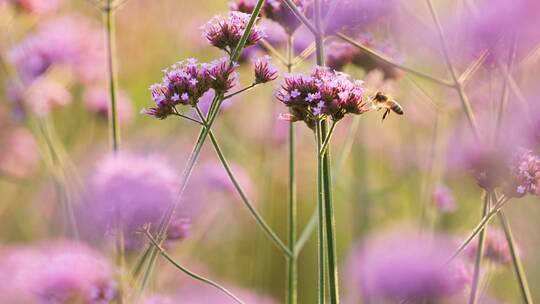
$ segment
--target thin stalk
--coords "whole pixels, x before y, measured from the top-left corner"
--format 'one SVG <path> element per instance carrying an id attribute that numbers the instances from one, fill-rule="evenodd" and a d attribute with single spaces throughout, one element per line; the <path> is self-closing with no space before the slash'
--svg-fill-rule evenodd
<path id="1" fill-rule="evenodd" d="M 117 89 L 116 58 L 116 31 L 114 13 L 114 9 L 112 6 L 112 0 L 108 0 L 107 5 L 104 9 L 106 23 L 107 51 L 108 73 L 109 90 L 110 98 L 110 106 L 109 119 L 111 142 L 114 152 L 118 152 L 120 141 L 120 131 L 118 123 L 117 102 Z"/>
<path id="2" fill-rule="evenodd" d="M 309 20 L 299 9 L 296 5 L 292 0 L 281 0 L 282 2 L 286 4 L 293 13 L 308 29 L 314 36 L 318 35 L 319 31 Z"/>
<path id="3" fill-rule="evenodd" d="M 296 221 L 297 215 L 296 192 L 295 159 L 295 131 L 293 122 L 289 122 L 289 140 L 288 144 L 289 154 L 289 167 L 288 190 L 288 240 L 289 250 L 292 254 L 287 258 L 287 304 L 297 304 L 297 286 L 298 280 L 297 257 L 294 253 L 294 249 L 296 241 Z M 293 43 L 293 35 L 289 34 L 287 42 L 287 69 L 288 73 L 292 73 L 292 62 L 294 50 Z"/>
<path id="4" fill-rule="evenodd" d="M 209 134 L 210 139 L 215 151 L 227 174 L 241 198 L 244 204 L 248 209 L 255 219 L 257 223 L 261 228 L 284 254 L 286 256 L 292 256 L 292 251 L 289 251 L 287 246 L 283 243 L 262 217 L 250 201 L 238 182 L 224 155 L 216 138 L 210 129 Z M 207 124 L 203 114 L 198 105 L 195 108 L 200 118 L 206 126 Z"/>
<path id="5" fill-rule="evenodd" d="M 334 132 L 337 122 L 335 121 L 333 121 L 329 131 L 325 138 L 324 139 L 323 143 L 319 152 L 320 154 L 324 154 L 326 151 L 329 143 Z"/>
<path id="6" fill-rule="evenodd" d="M 489 54 L 489 50 L 485 50 L 474 62 L 469 65 L 467 69 L 463 72 L 459 78 L 459 82 L 464 85 L 466 85 L 474 74 L 475 74 L 482 65 L 487 58 Z"/>
<path id="7" fill-rule="evenodd" d="M 223 94 L 217 94 L 213 100 L 210 106 L 208 123 L 206 127 L 202 127 L 200 131 L 195 145 L 189 157 L 188 162 L 182 176 L 178 194 L 172 206 L 165 214 L 159 228 L 158 240 L 160 243 L 164 241 L 166 236 L 166 231 L 183 195 L 188 181 L 195 166 L 205 141 L 216 117 L 220 106 L 224 98 Z M 238 60 L 241 51 L 244 47 L 262 7 L 264 0 L 258 0 L 243 35 L 230 58 L 229 63 L 231 66 Z M 157 256 L 157 252 L 154 248 L 145 272 L 145 277 L 149 277 L 154 267 Z M 146 284 L 142 284 L 140 290 L 141 294 L 144 290 Z"/>
<path id="8" fill-rule="evenodd" d="M 322 175 L 321 175 L 324 200 L 324 208 L 326 243 L 326 250 L 328 262 L 329 290 L 331 304 L 339 304 L 339 282 L 336 244 L 335 225 L 335 220 L 333 207 L 332 188 L 331 156 L 330 148 L 326 148 L 326 152 L 321 155 L 321 163 Z M 315 37 L 316 49 L 317 65 L 321 66 L 325 66 L 324 38 L 325 34 L 322 25 L 321 4 L 321 0 L 314 0 L 314 19 L 317 33 Z M 320 121 L 320 138 L 319 136 L 320 146 L 318 151 L 321 151 L 323 140 L 328 134 L 328 120 L 324 119 Z"/>
<path id="9" fill-rule="evenodd" d="M 503 83 L 501 97 L 497 113 L 496 127 L 495 132 L 496 139 L 498 139 L 499 133 L 500 135 L 500 130 L 502 123 L 504 112 L 505 112 L 509 94 L 508 87 L 508 80 L 505 78 Z M 513 41 L 508 55 L 507 62 L 507 66 L 509 71 L 513 70 L 512 69 L 515 55 L 516 43 L 516 37 L 513 37 Z"/>
<path id="10" fill-rule="evenodd" d="M 497 212 L 502 209 L 502 207 L 511 199 L 502 195 L 494 206 L 492 206 L 490 212 L 485 216 L 481 220 L 469 235 L 461 244 L 450 257 L 447 262 L 448 263 L 452 261 L 463 252 L 463 251 L 472 240 L 477 236 L 480 231 L 482 231 L 485 226 Z"/>
<path id="11" fill-rule="evenodd" d="M 448 81 L 418 70 L 403 65 L 395 62 L 385 56 L 366 46 L 356 41 L 350 37 L 342 33 L 337 33 L 336 36 L 341 39 L 358 48 L 367 54 L 378 59 L 379 60 L 396 68 L 417 76 L 421 77 L 443 86 L 449 87 L 453 87 L 453 84 Z"/>
<path id="12" fill-rule="evenodd" d="M 471 130 L 476 137 L 479 138 L 476 121 L 474 114 L 471 107 L 470 102 L 466 94 L 462 83 L 460 82 L 452 60 L 450 54 L 442 27 L 438 16 L 434 8 L 431 0 L 426 0 L 427 5 L 436 27 L 440 42 L 442 51 L 447 65 L 448 70 L 451 75 L 452 79 L 454 83 L 453 86 L 457 92 L 461 101 L 463 109 L 467 117 Z"/>
<path id="13" fill-rule="evenodd" d="M 515 243 L 513 235 L 510 224 L 503 211 L 501 209 L 498 213 L 499 220 L 503 228 L 510 252 L 512 258 L 512 262 L 514 270 L 515 271 L 523 302 L 526 304 L 532 304 L 533 302 L 527 279 L 526 275 L 519 256 L 517 252 Z"/>
<path id="14" fill-rule="evenodd" d="M 243 304 L 243 302 L 237 297 L 224 287 L 213 281 L 195 273 L 189 270 L 181 265 L 172 258 L 161 246 L 156 239 L 154 239 L 148 230 L 144 230 L 147 237 L 156 250 L 175 267 L 190 277 L 217 289 L 232 299 L 239 304 Z"/>
<path id="15" fill-rule="evenodd" d="M 486 239 L 487 224 L 480 230 L 478 238 L 478 242 L 475 260 L 473 276 L 470 295 L 468 303 L 473 304 L 477 303 L 479 282 L 480 282 L 480 275 L 482 260 L 483 260 L 485 239 Z M 486 192 L 484 196 L 484 203 L 482 215 L 482 218 L 488 214 L 491 194 L 490 192 Z"/>
<path id="16" fill-rule="evenodd" d="M 228 99 L 234 96 L 239 94 L 250 90 L 256 86 L 257 84 L 258 83 L 254 83 L 246 87 L 232 93 L 224 96 L 223 99 L 224 100 Z"/>
<path id="17" fill-rule="evenodd" d="M 322 145 L 322 136 L 320 123 L 317 121 L 316 128 L 317 154 L 317 212 L 318 242 L 318 304 L 324 304 L 326 299 L 325 292 L 325 252 L 325 224 L 324 191 L 322 179 L 322 156 L 319 152 Z"/>
<path id="18" fill-rule="evenodd" d="M 262 48 L 271 54 L 271 56 L 277 59 L 280 63 L 287 66 L 290 60 L 287 60 L 276 48 L 272 46 L 272 44 L 265 39 L 261 39 L 259 43 Z"/>

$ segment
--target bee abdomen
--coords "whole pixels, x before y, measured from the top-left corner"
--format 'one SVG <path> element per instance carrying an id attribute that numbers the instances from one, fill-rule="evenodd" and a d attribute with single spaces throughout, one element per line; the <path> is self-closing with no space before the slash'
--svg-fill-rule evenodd
<path id="1" fill-rule="evenodd" d="M 397 114 L 399 115 L 403 115 L 404 113 L 403 109 L 397 102 L 393 101 L 389 101 L 388 104 L 391 110 Z"/>

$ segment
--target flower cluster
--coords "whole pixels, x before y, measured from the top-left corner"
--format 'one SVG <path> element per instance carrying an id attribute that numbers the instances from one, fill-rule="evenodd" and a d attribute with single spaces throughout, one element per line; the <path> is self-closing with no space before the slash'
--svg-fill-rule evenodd
<path id="1" fill-rule="evenodd" d="M 197 104 L 199 100 L 208 90 L 212 89 L 218 94 L 222 94 L 226 92 L 234 86 L 237 76 L 235 71 L 236 65 L 230 64 L 227 58 L 221 58 L 209 64 L 200 64 L 194 59 L 190 59 L 176 63 L 171 67 L 164 70 L 164 76 L 161 83 L 154 84 L 150 88 L 152 96 L 155 106 L 142 112 L 160 119 L 163 119 L 176 112 L 175 106 L 180 104 L 185 105 L 193 105 Z"/>
<path id="2" fill-rule="evenodd" d="M 81 211 L 83 215 L 81 221 L 86 221 L 84 227 L 88 227 L 88 237 L 100 239 L 105 235 L 117 233 L 120 228 L 123 232 L 126 248 L 132 250 L 138 249 L 142 243 L 143 237 L 140 232 L 145 224 L 149 224 L 152 231 L 157 230 L 160 220 L 166 211 L 170 209 L 174 202 L 176 191 L 177 176 L 171 166 L 159 156 L 143 156 L 132 154 L 123 153 L 116 155 L 112 155 L 100 161 L 90 185 L 92 195 Z M 171 239 L 182 239 L 189 234 L 190 221 L 181 212 L 177 212 L 172 220 L 172 224 L 169 228 Z"/>
<path id="3" fill-rule="evenodd" d="M 264 57 L 257 58 L 254 63 L 255 79 L 255 84 L 266 83 L 275 80 L 278 76 L 278 72 L 275 67 L 271 64 L 269 56 L 262 56 Z"/>
<path id="4" fill-rule="evenodd" d="M 203 34 L 212 45 L 227 52 L 228 54 L 232 54 L 235 48 L 238 44 L 248 25 L 251 15 L 237 11 L 233 11 L 229 13 L 228 17 L 217 16 L 211 19 L 206 25 Z M 253 25 L 246 41 L 245 47 L 253 45 L 262 39 L 265 35 L 264 31 L 256 25 Z"/>
<path id="5" fill-rule="evenodd" d="M 532 151 L 524 149 L 519 149 L 512 159 L 510 167 L 510 180 L 505 187 L 505 195 L 512 197 L 522 197 L 527 194 L 536 195 L 536 196 L 540 195 L 540 157 L 532 153 Z"/>
<path id="6" fill-rule="evenodd" d="M 277 92 L 276 97 L 290 109 L 290 114 L 284 117 L 292 121 L 304 121 L 309 127 L 313 128 L 316 121 L 326 116 L 331 117 L 335 122 L 341 119 L 347 114 L 361 114 L 373 110 L 368 105 L 368 101 L 364 100 L 364 93 L 363 82 L 358 80 L 352 81 L 348 75 L 344 73 L 333 71 L 326 68 L 318 67 L 308 76 L 302 74 L 288 75 L 285 79 L 281 89 Z"/>
<path id="7" fill-rule="evenodd" d="M 19 247 L 9 249 L 3 252 L 0 264 L 0 278 L 3 283 L 0 288 L 2 303 L 111 303 L 116 298 L 117 288 L 111 267 L 107 260 L 98 252 L 82 244 L 64 241 L 55 241 L 36 248 Z"/>
<path id="8" fill-rule="evenodd" d="M 507 241 L 502 231 L 490 228 L 487 232 L 486 237 L 483 254 L 486 259 L 492 262 L 497 265 L 508 265 L 511 261 L 512 257 L 508 245 Z M 474 260 L 478 249 L 478 242 L 471 242 L 466 249 L 466 253 L 469 258 Z"/>

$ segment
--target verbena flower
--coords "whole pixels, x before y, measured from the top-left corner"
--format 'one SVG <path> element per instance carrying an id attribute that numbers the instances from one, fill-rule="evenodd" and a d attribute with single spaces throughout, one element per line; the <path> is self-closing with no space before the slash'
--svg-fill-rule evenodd
<path id="1" fill-rule="evenodd" d="M 0 266 L 0 275 L 3 279 L 2 282 L 10 287 L 12 293 L 7 297 L 15 303 L 110 303 L 116 298 L 117 286 L 113 278 L 113 272 L 109 263 L 100 253 L 80 243 L 60 241 L 46 244 L 36 248 L 20 248 L 13 250 L 2 256 L 3 262 Z"/>
<path id="2" fill-rule="evenodd" d="M 86 89 L 83 98 L 86 109 L 91 112 L 104 119 L 108 119 L 110 104 L 110 93 L 104 85 L 100 85 L 98 86 L 94 86 Z M 120 89 L 117 93 L 117 100 L 116 98 L 118 120 L 121 125 L 128 125 L 133 119 L 133 111 L 134 111 L 132 102 L 128 95 Z"/>
<path id="3" fill-rule="evenodd" d="M 487 231 L 484 247 L 483 257 L 497 265 L 507 265 L 511 263 L 512 259 L 509 247 L 507 241 L 503 232 L 497 229 L 490 227 Z M 474 260 L 476 256 L 478 248 L 478 242 L 471 242 L 467 247 L 465 252 L 470 259 Z"/>
<path id="4" fill-rule="evenodd" d="M 286 4 L 278 0 L 266 0 L 261 11 L 261 15 L 279 24 L 288 34 L 292 34 L 300 27 L 301 23 L 298 19 L 288 7 Z M 230 3 L 230 10 L 251 14 L 253 11 L 257 2 L 253 0 L 232 0 Z M 305 14 L 307 11 L 308 5 L 313 1 L 309 0 L 293 0 L 298 9 Z"/>
<path id="5" fill-rule="evenodd" d="M 211 19 L 205 26 L 203 34 L 213 46 L 223 50 L 230 54 L 234 51 L 246 29 L 252 15 L 236 11 L 231 11 L 227 17 L 217 16 Z M 255 44 L 265 36 L 264 31 L 255 24 L 252 28 L 245 45 L 247 47 Z"/>
<path id="6" fill-rule="evenodd" d="M 190 105 L 194 106 L 206 92 L 212 89 L 219 94 L 223 94 L 229 90 L 234 86 L 237 76 L 235 70 L 236 64 L 231 65 L 227 58 L 221 58 L 209 64 L 204 63 L 200 64 L 194 59 L 178 62 L 169 68 L 164 70 L 164 76 L 161 83 L 154 84 L 150 88 L 154 106 L 142 112 L 160 119 L 163 119 L 176 112 L 176 105 Z"/>
<path id="7" fill-rule="evenodd" d="M 171 167 L 162 157 L 155 155 L 144 156 L 126 153 L 121 153 L 116 155 L 111 155 L 99 161 L 89 187 L 91 194 L 81 212 L 84 216 L 81 220 L 86 222 L 84 226 L 88 228 L 90 236 L 101 238 L 106 234 L 115 236 L 120 229 L 124 236 L 126 248 L 133 250 L 139 248 L 145 236 L 141 234 L 144 225 L 149 224 L 151 231 L 157 230 L 161 219 L 166 211 L 170 209 L 174 202 L 176 193 L 178 176 Z M 178 211 L 173 218 L 170 233 L 175 240 L 189 235 L 189 221 Z"/>
<path id="8" fill-rule="evenodd" d="M 434 236 L 425 236 L 401 230 L 397 232 L 388 232 L 373 236 L 353 251 L 346 268 L 348 269 L 347 280 L 352 294 L 360 288 L 367 302 L 374 303 L 386 303 L 385 301 L 398 301 L 407 300 L 413 303 L 421 299 L 428 302 L 437 303 L 446 297 L 454 295 L 460 292 L 468 281 L 468 276 L 463 264 L 457 260 L 446 264 L 447 260 L 453 249 L 451 244 L 446 237 L 440 235 Z"/>
<path id="9" fill-rule="evenodd" d="M 281 89 L 277 92 L 276 97 L 290 109 L 290 114 L 284 117 L 292 121 L 297 121 L 302 120 L 309 126 L 313 128 L 316 121 L 326 116 L 331 117 L 335 122 L 341 119 L 347 114 L 362 114 L 373 109 L 367 106 L 368 102 L 364 98 L 364 90 L 362 81 L 352 81 L 348 75 L 344 73 L 333 71 L 326 68 L 318 67 L 308 76 L 301 74 L 295 74 L 286 76 Z"/>
<path id="10" fill-rule="evenodd" d="M 256 59 L 254 63 L 255 79 L 255 83 L 259 84 L 260 83 L 264 83 L 269 82 L 275 80 L 278 76 L 278 72 L 276 68 L 271 64 L 270 60 L 270 56 L 265 56 Z"/>
<path id="11" fill-rule="evenodd" d="M 540 194 L 540 157 L 532 153 L 532 151 L 520 148 L 515 154 L 510 163 L 510 179 L 505 186 L 505 195 L 512 197 L 522 197 L 528 194 L 539 196 Z"/>
<path id="12" fill-rule="evenodd" d="M 49 115 L 53 109 L 69 104 L 72 100 L 72 95 L 67 89 L 65 85 L 49 77 L 43 76 L 35 79 L 26 86 L 24 86 L 19 83 L 14 82 L 9 85 L 7 94 L 11 102 L 13 102 L 19 109 L 21 116 L 26 116 L 29 110 L 33 114 L 42 117 Z"/>
<path id="13" fill-rule="evenodd" d="M 87 82 L 105 78 L 106 62 L 103 34 L 98 24 L 82 16 L 72 15 L 51 19 L 39 25 L 36 31 L 30 34 L 18 45 L 9 52 L 9 60 L 14 64 L 21 77 L 26 81 L 30 81 L 42 75 L 48 70 L 54 67 L 67 68 L 73 75 L 76 82 Z"/>
<path id="14" fill-rule="evenodd" d="M 438 210 L 443 213 L 450 213 L 456 211 L 457 208 L 454 196 L 451 190 L 447 187 L 443 185 L 439 184 L 434 187 L 434 188 L 431 194 L 432 200 Z"/>
<path id="15" fill-rule="evenodd" d="M 0 132 L 0 149 L 2 152 L 0 155 L 0 171 L 15 177 L 22 178 L 31 174 L 37 167 L 39 159 L 39 151 L 38 146 L 34 138 L 30 132 L 23 128 L 17 127 L 19 128 L 6 128 Z"/>

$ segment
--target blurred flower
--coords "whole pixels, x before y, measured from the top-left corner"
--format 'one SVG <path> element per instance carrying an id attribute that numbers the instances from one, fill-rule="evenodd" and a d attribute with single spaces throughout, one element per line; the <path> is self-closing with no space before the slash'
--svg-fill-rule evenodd
<path id="1" fill-rule="evenodd" d="M 283 1 L 275 0 L 269 0 L 264 3 L 261 11 L 261 15 L 279 24 L 285 31 L 289 35 L 294 33 L 301 23 Z M 253 11 L 257 2 L 253 0 L 232 0 L 230 3 L 230 9 L 233 11 L 238 11 L 244 13 L 251 14 Z M 302 13 L 306 13 L 307 5 L 310 1 L 304 0 L 292 0 Z"/>
<path id="2" fill-rule="evenodd" d="M 434 187 L 431 194 L 432 200 L 439 211 L 443 213 L 450 213 L 456 211 L 457 207 L 454 196 L 451 190 L 447 187 L 443 185 L 439 184 Z"/>
<path id="3" fill-rule="evenodd" d="M 160 296 L 153 296 L 144 300 L 141 304 L 174 304 L 175 302 L 175 301 L 172 297 Z"/>
<path id="4" fill-rule="evenodd" d="M 25 128 L 13 128 L 15 129 L 3 130 L 0 134 L 0 149 L 2 152 L 0 155 L 0 172 L 19 178 L 22 178 L 27 176 L 35 170 L 39 160 L 39 152 L 37 144 L 33 136 Z"/>
<path id="5" fill-rule="evenodd" d="M 372 236 L 353 251 L 348 261 L 347 267 L 348 271 L 347 280 L 350 284 L 351 292 L 360 288 L 364 297 L 375 303 L 391 300 L 396 301 L 408 299 L 413 302 L 417 299 L 422 299 L 428 302 L 436 303 L 446 297 L 454 295 L 461 291 L 464 286 L 469 280 L 463 264 L 459 261 L 454 261 L 448 264 L 445 263 L 453 251 L 446 237 L 442 236 L 429 237 L 399 230 L 399 232 L 388 232 Z"/>
<path id="6" fill-rule="evenodd" d="M 275 80 L 278 76 L 278 72 L 275 67 L 271 64 L 270 60 L 270 56 L 259 57 L 254 63 L 255 79 L 256 84 L 269 82 Z"/>
<path id="7" fill-rule="evenodd" d="M 226 92 L 234 86 L 237 76 L 235 71 L 236 65 L 231 65 L 227 58 L 221 58 L 209 64 L 198 64 L 195 59 L 188 59 L 187 62 L 182 61 L 164 70 L 164 76 L 161 83 L 152 85 L 150 88 L 155 106 L 147 110 L 143 109 L 143 113 L 153 116 L 159 119 L 163 119 L 170 115 L 174 114 L 176 110 L 175 106 L 179 104 L 186 105 L 194 105 L 198 103 L 200 98 L 209 90 L 212 89 L 220 94 Z"/>
<path id="8" fill-rule="evenodd" d="M 515 154 L 510 164 L 510 179 L 505 188 L 505 195 L 512 197 L 522 197 L 528 194 L 539 196 L 540 194 L 540 157 L 532 153 L 532 151 L 520 148 Z"/>
<path id="9" fill-rule="evenodd" d="M 34 14 L 40 16 L 49 14 L 57 11 L 62 3 L 62 0 L 6 0 L 6 2 L 11 2 L 17 7 L 29 13 Z"/>
<path id="10" fill-rule="evenodd" d="M 9 278 L 1 281 L 9 286 L 13 295 L 8 298 L 16 303 L 110 303 L 116 296 L 116 284 L 113 279 L 112 269 L 107 260 L 97 252 L 83 244 L 64 241 L 58 241 L 36 248 L 17 248 L 7 252 L 7 257 L 3 256 L 0 268 L 0 277 Z"/>
<path id="11" fill-rule="evenodd" d="M 512 260 L 511 254 L 508 245 L 507 241 L 503 232 L 497 229 L 490 227 L 487 231 L 484 247 L 483 257 L 488 260 L 495 264 L 502 265 L 508 265 Z M 478 242 L 471 242 L 466 249 L 466 253 L 468 257 L 472 260 L 474 260 L 476 256 L 478 248 Z"/>
<path id="12" fill-rule="evenodd" d="M 35 32 L 28 35 L 20 44 L 10 51 L 9 56 L 10 61 L 14 64 L 21 77 L 26 81 L 31 81 L 40 76 L 52 67 L 57 66 L 68 69 L 73 75 L 75 81 L 83 83 L 101 79 L 105 76 L 106 64 L 102 31 L 97 23 L 78 15 L 68 15 L 51 19 L 39 25 Z"/>
<path id="13" fill-rule="evenodd" d="M 30 110 L 32 114 L 42 117 L 49 115 L 52 110 L 58 107 L 66 105 L 71 102 L 72 97 L 66 86 L 57 81 L 44 76 L 32 80 L 29 86 L 23 87 L 16 83 L 12 82 L 8 88 L 8 94 L 10 99 L 15 105 L 19 107 L 20 115 L 25 117 L 26 111 Z"/>
<path id="14" fill-rule="evenodd" d="M 90 191 L 91 195 L 81 213 L 88 219 L 87 227 L 90 233 L 98 232 L 102 236 L 107 233 L 114 235 L 120 228 L 123 232 L 127 249 L 138 249 L 144 237 L 140 233 L 145 224 L 149 224 L 152 231 L 156 230 L 165 212 L 170 209 L 175 200 L 177 176 L 172 168 L 163 158 L 156 155 L 144 156 L 126 153 L 122 153 L 115 155 L 111 155 L 99 161 L 90 184 Z M 172 236 L 177 239 L 188 235 L 189 223 L 178 211 L 172 221 L 174 225 L 170 226 Z"/>
<path id="15" fill-rule="evenodd" d="M 212 45 L 227 52 L 228 54 L 232 54 L 235 48 L 238 44 L 248 25 L 251 15 L 237 11 L 233 11 L 229 13 L 228 17 L 217 16 L 211 19 L 206 25 L 203 34 Z M 255 24 L 252 28 L 245 45 L 247 47 L 255 44 L 265 36 L 265 32 L 256 25 Z"/>
<path id="16" fill-rule="evenodd" d="M 200 174 L 198 174 L 196 179 L 198 184 L 202 186 L 201 192 L 204 188 L 209 189 L 216 190 L 229 195 L 236 195 L 237 191 L 221 163 L 215 162 L 207 162 L 200 167 Z M 244 169 L 234 164 L 231 164 L 231 170 L 233 170 L 235 177 L 246 194 L 252 194 L 253 186 L 247 173 Z"/>
<path id="17" fill-rule="evenodd" d="M 182 282 L 176 303 L 195 304 L 213 304 L 217 303 L 222 304 L 232 304 L 237 303 L 229 297 L 218 290 L 207 285 L 201 284 L 199 282 L 191 280 L 189 281 Z M 232 292 L 236 296 L 245 303 L 268 304 L 277 304 L 278 302 L 271 298 L 255 291 L 238 288 L 230 288 L 229 285 L 223 285 Z"/>
<path id="18" fill-rule="evenodd" d="M 363 100 L 364 94 L 363 82 L 358 80 L 353 82 L 347 74 L 333 71 L 321 67 L 317 67 L 310 76 L 299 74 L 286 76 L 282 85 L 282 89 L 277 92 L 276 97 L 290 109 L 290 114 L 284 117 L 289 120 L 294 121 L 303 120 L 308 126 L 313 127 L 316 120 L 324 116 L 330 116 L 335 121 L 340 120 L 346 113 L 357 114 L 361 114 L 372 110 L 367 106 L 367 102 Z"/>
<path id="19" fill-rule="evenodd" d="M 110 104 L 110 92 L 103 86 L 95 86 L 86 89 L 84 97 L 84 105 L 88 110 L 105 119 L 108 119 L 108 115 Z M 125 125 L 129 124 L 133 119 L 133 107 L 132 102 L 128 95 L 123 91 L 117 91 L 117 111 L 120 124 Z"/>

